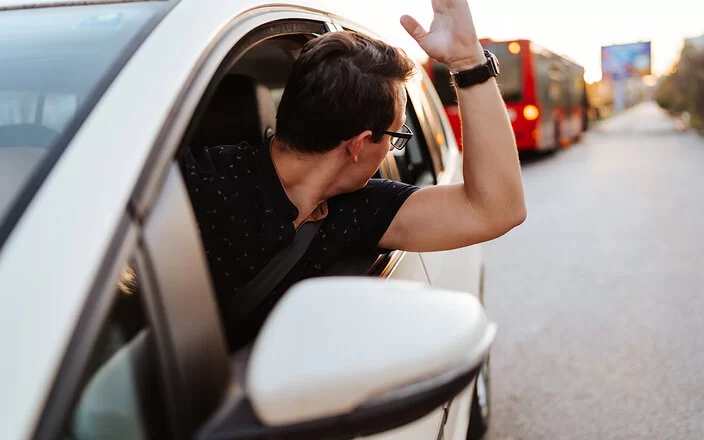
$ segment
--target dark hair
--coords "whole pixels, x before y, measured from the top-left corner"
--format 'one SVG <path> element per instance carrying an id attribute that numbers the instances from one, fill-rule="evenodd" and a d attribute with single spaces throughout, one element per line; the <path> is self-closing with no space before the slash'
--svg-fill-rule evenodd
<path id="1" fill-rule="evenodd" d="M 372 141 L 378 142 L 395 119 L 398 84 L 406 81 L 413 75 L 414 65 L 404 52 L 385 43 L 355 32 L 345 31 L 328 33 L 305 44 L 299 57 L 294 64 L 278 109 L 276 131 L 277 137 L 296 150 L 306 152 L 321 152 L 330 151 L 342 141 L 352 138 L 365 130 L 372 130 Z"/>

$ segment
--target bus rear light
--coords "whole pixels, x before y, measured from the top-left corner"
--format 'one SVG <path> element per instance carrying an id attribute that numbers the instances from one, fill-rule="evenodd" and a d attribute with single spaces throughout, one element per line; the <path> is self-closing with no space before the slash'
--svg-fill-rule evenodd
<path id="1" fill-rule="evenodd" d="M 509 52 L 514 55 L 515 55 L 519 54 L 521 50 L 521 44 L 515 41 L 510 43 L 509 42 L 508 48 Z"/>
<path id="2" fill-rule="evenodd" d="M 538 118 L 540 114 L 539 110 L 536 106 L 532 105 L 528 105 L 524 107 L 523 111 L 523 115 L 526 120 L 531 121 L 538 119 Z"/>

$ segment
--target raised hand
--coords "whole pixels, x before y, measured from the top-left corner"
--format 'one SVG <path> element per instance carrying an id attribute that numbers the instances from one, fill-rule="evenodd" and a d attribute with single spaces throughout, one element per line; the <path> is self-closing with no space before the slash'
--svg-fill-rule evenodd
<path id="1" fill-rule="evenodd" d="M 478 39 L 472 17 L 467 0 L 431 0 L 434 13 L 434 17 L 428 32 L 412 17 L 405 15 L 401 18 L 401 23 L 406 30 L 418 43 L 423 50 L 431 57 L 447 65 L 453 71 L 465 70 L 476 66 L 485 62 L 483 51 Z"/>

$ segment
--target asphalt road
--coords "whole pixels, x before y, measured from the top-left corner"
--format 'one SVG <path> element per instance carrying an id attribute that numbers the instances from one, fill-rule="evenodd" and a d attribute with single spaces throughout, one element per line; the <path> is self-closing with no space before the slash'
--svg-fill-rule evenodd
<path id="1" fill-rule="evenodd" d="M 528 213 L 526 223 L 505 236 L 485 245 L 487 310 L 501 328 L 492 355 L 493 417 L 487 439 L 704 439 L 704 138 L 674 129 L 676 124 L 651 103 L 646 103 L 593 127 L 581 142 L 552 156 L 524 161 L 523 167 Z"/>

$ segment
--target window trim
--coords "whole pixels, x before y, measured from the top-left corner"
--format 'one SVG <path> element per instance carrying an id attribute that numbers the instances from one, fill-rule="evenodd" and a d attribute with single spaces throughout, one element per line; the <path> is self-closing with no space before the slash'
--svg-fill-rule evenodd
<path id="1" fill-rule="evenodd" d="M 40 414 L 34 433 L 33 438 L 39 440 L 45 439 L 52 440 L 56 438 L 56 433 L 61 432 L 68 416 L 76 404 L 81 391 L 88 381 L 87 369 L 100 337 L 109 319 L 116 297 L 115 285 L 124 268 L 135 254 L 138 241 L 138 228 L 125 213 L 106 253 L 72 333 L 72 337 L 66 350 Z"/>

